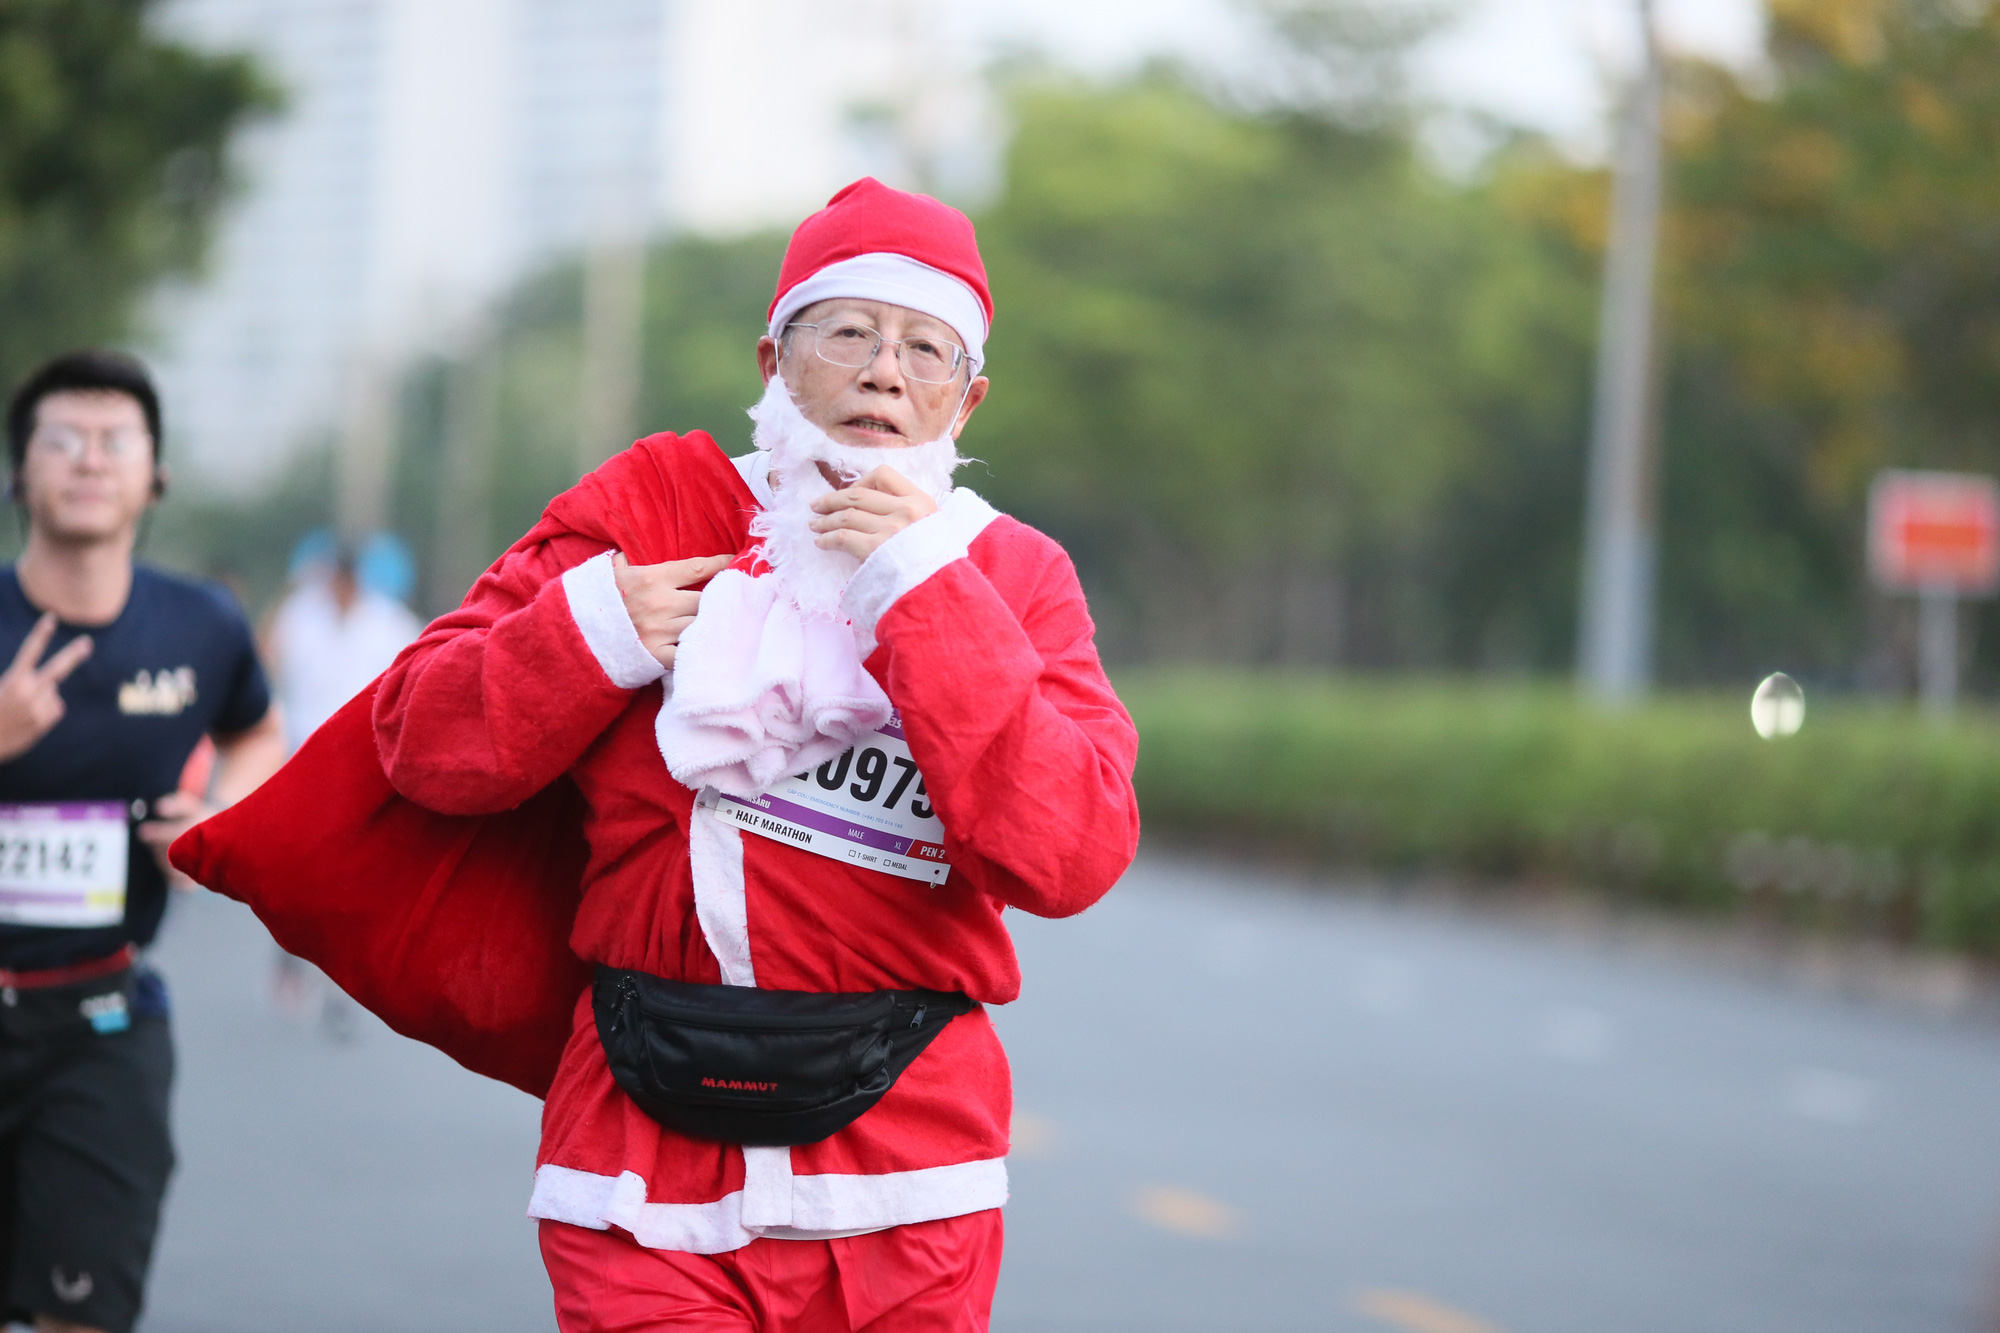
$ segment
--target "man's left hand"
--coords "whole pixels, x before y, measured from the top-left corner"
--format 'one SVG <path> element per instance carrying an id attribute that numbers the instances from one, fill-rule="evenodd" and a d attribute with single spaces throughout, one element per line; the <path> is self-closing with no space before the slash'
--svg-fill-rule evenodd
<path id="1" fill-rule="evenodd" d="M 148 846 L 171 883 L 178 888 L 192 888 L 194 883 L 168 863 L 168 850 L 173 841 L 195 824 L 218 812 L 200 796 L 182 791 L 175 791 L 159 798 L 153 805 L 154 818 L 138 825 L 138 835 Z"/>
<path id="2" fill-rule="evenodd" d="M 853 484 L 815 500 L 812 507 L 818 516 L 810 522 L 820 548 L 842 550 L 863 561 L 889 538 L 938 509 L 936 503 L 918 487 L 889 466 L 879 466 Z"/>

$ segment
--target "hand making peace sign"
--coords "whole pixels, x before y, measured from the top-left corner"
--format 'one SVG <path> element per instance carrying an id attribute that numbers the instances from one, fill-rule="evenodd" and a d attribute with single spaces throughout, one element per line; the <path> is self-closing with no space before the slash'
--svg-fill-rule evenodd
<path id="1" fill-rule="evenodd" d="M 61 683 L 92 652 L 92 639 L 83 635 L 38 665 L 57 627 L 57 617 L 46 612 L 27 634 L 10 666 L 0 677 L 0 763 L 12 760 L 31 748 L 64 717 L 65 706 L 58 690 Z"/>

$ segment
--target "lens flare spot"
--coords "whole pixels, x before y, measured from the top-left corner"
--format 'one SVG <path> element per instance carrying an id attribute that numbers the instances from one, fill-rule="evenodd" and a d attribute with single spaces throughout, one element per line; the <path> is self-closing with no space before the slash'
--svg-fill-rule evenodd
<path id="1" fill-rule="evenodd" d="M 1800 730 L 1805 712 L 1805 697 L 1802 688 L 1789 676 L 1781 672 L 1770 675 L 1761 682 L 1754 693 L 1751 705 L 1751 719 L 1758 735 L 1767 740 L 1791 736 Z"/>

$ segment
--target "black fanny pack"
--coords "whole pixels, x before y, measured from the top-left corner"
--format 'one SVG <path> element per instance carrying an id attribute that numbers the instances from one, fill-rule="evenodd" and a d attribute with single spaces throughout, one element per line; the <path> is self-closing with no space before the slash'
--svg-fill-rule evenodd
<path id="1" fill-rule="evenodd" d="M 0 1040 L 22 1042 L 71 1040 L 124 1031 L 131 1023 L 135 1000 L 136 971 L 128 965 L 119 971 L 87 979 L 34 988 L 0 987 Z"/>
<path id="2" fill-rule="evenodd" d="M 598 966 L 593 994 L 596 1025 L 615 1082 L 638 1106 L 665 1126 L 692 1137 L 756 1146 L 792 1146 L 820 1141 L 846 1126 L 875 1104 L 954 1016 L 970 1012 L 975 1003 L 963 994 L 916 989 L 850 993 L 818 993 L 678 982 L 641 972 Z"/>

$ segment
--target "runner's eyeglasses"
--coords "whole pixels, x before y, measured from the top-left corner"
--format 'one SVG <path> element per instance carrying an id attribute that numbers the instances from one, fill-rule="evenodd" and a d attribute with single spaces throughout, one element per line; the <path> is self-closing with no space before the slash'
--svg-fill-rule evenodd
<path id="1" fill-rule="evenodd" d="M 895 347 L 901 368 L 912 380 L 934 384 L 949 383 L 968 357 L 964 349 L 951 341 L 922 335 L 898 340 L 888 339 L 868 325 L 847 321 L 821 323 L 794 322 L 785 327 L 814 330 L 814 351 L 823 360 L 843 368 L 858 369 L 871 364 L 885 343 Z"/>
<path id="2" fill-rule="evenodd" d="M 68 425 L 57 424 L 39 427 L 30 438 L 30 446 L 60 456 L 72 464 L 84 461 L 91 441 L 95 440 L 108 460 L 118 462 L 138 456 L 151 448 L 151 436 L 146 430 L 135 427 L 113 427 L 105 430 L 87 431 Z"/>

